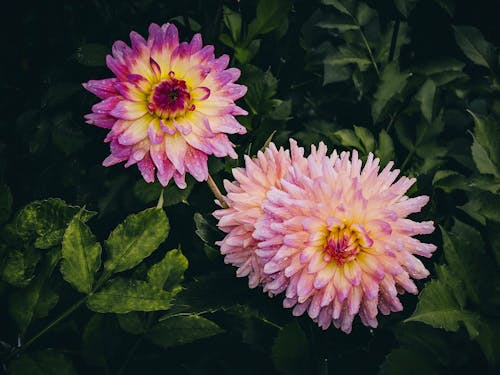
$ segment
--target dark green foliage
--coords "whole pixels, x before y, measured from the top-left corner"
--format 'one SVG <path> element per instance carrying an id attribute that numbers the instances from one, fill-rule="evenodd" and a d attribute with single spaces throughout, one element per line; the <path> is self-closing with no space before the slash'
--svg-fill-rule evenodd
<path id="1" fill-rule="evenodd" d="M 12 16 L 3 69 L 0 156 L 0 350 L 1 369 L 10 374 L 235 374 L 495 374 L 500 370 L 500 74 L 498 12 L 493 1 L 437 0 L 398 0 L 376 1 L 338 0 L 212 0 L 111 2 L 47 2 L 37 8 L 16 3 L 22 16 Z M 356 319 L 350 336 L 332 327 L 324 331 L 307 317 L 297 318 L 281 306 L 282 295 L 271 299 L 258 288 L 249 290 L 246 279 L 237 279 L 234 268 L 224 264 L 216 242 L 224 238 L 211 214 L 217 207 L 207 186 L 188 177 L 186 190 L 144 182 L 136 168 L 101 167 L 109 147 L 103 143 L 105 130 L 84 124 L 83 116 L 97 100 L 82 88 L 81 82 L 112 76 L 104 62 L 114 40 L 127 40 L 131 29 L 145 35 L 150 22 L 175 22 L 184 41 L 199 31 L 205 43 L 215 45 L 216 57 L 226 52 L 243 74 L 238 82 L 248 86 L 248 94 L 237 103 L 250 113 L 238 120 L 248 129 L 247 135 L 231 135 L 239 160 L 210 158 L 209 171 L 220 188 L 233 167 L 241 166 L 243 154 L 254 155 L 271 141 L 286 146 L 290 136 L 306 147 L 322 142 L 341 151 L 356 148 L 363 159 L 371 152 L 385 164 L 392 160 L 403 175 L 418 178 L 409 195 L 429 194 L 430 202 L 414 220 L 433 220 L 439 229 L 425 240 L 439 246 L 431 260 L 422 260 L 431 273 L 429 279 L 418 282 L 419 296 L 402 296 L 404 312 L 379 317 L 379 328 L 369 330 Z"/>

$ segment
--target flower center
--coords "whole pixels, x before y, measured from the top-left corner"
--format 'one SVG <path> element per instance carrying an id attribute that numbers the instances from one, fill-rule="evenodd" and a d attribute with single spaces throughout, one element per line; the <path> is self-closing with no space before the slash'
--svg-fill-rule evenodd
<path id="1" fill-rule="evenodd" d="M 325 262 L 330 262 L 335 261 L 339 265 L 352 261 L 361 250 L 369 248 L 373 245 L 373 241 L 369 236 L 367 232 L 361 224 L 352 224 L 348 226 L 344 225 L 336 226 L 330 229 L 330 234 L 328 235 L 326 243 L 323 249 L 323 258 Z"/>
<path id="2" fill-rule="evenodd" d="M 174 72 L 170 72 L 168 79 L 162 81 L 156 85 L 150 98 L 150 102 L 148 104 L 149 111 L 162 118 L 174 118 L 183 114 L 187 110 L 193 110 L 194 106 L 190 103 L 191 97 L 185 81 L 177 79 L 176 80 Z"/>

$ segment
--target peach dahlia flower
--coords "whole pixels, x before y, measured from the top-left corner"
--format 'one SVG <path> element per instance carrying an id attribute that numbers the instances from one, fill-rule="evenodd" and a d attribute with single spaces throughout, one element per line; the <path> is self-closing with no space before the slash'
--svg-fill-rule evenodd
<path id="1" fill-rule="evenodd" d="M 215 215 L 219 220 L 219 227 L 228 234 L 220 243 L 222 253 L 226 255 L 226 262 L 240 267 L 238 276 L 259 275 L 251 284 L 259 283 L 270 296 L 285 293 L 284 307 L 293 308 L 293 315 L 301 315 L 305 312 L 325 330 L 332 323 L 346 333 L 351 331 L 354 318 L 358 315 L 364 325 L 376 328 L 378 311 L 384 315 L 404 309 L 397 295 L 406 292 L 416 294 L 418 290 L 412 279 L 426 278 L 429 273 L 417 256 L 430 257 L 435 249 L 434 245 L 421 242 L 412 236 L 432 233 L 434 229 L 433 221 L 416 222 L 405 217 L 419 211 L 428 201 L 427 195 L 410 198 L 404 195 L 416 179 L 404 177 L 397 178 L 400 171 L 392 169 L 392 161 L 380 172 L 379 160 L 370 153 L 364 167 L 356 152 L 327 155 L 327 147 L 321 143 L 318 148 L 313 146 L 310 155 L 306 158 L 303 150 L 291 139 L 291 158 L 279 163 L 279 173 L 271 177 L 269 165 L 264 168 L 259 160 L 277 148 L 272 145 L 254 161 L 248 159 L 245 168 L 234 170 L 235 183 L 226 183 L 229 208 L 216 211 Z M 250 272 L 239 272 L 250 259 L 252 267 Z"/>

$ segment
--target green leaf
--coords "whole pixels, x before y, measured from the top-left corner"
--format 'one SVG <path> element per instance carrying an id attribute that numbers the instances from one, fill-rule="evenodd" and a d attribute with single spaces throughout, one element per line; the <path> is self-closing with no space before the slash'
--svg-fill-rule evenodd
<path id="1" fill-rule="evenodd" d="M 467 213 L 472 217 L 483 225 L 486 225 L 486 221 L 489 220 L 497 222 L 500 222 L 500 195 L 491 193 L 487 191 L 474 191 L 468 194 L 469 200 L 465 205 L 458 207 Z"/>
<path id="2" fill-rule="evenodd" d="M 469 113 L 473 118 L 475 126 L 474 129 L 474 141 L 471 149 L 474 160 L 479 171 L 486 174 L 492 174 L 500 178 L 500 121 L 495 120 L 494 118 L 473 113 L 472 111 L 468 110 Z"/>
<path id="3" fill-rule="evenodd" d="M 471 338 L 478 336 L 479 319 L 478 315 L 469 311 L 461 309 L 452 292 L 440 280 L 431 280 L 425 287 L 419 297 L 419 301 L 415 310 L 412 316 L 404 321 L 406 322 L 415 321 L 419 321 L 429 325 L 435 328 L 440 328 L 445 330 L 454 332 L 458 331 L 460 327 L 460 323 L 464 324 Z"/>
<path id="4" fill-rule="evenodd" d="M 61 243 L 66 228 L 75 214 L 79 212 L 81 208 L 77 206 L 72 206 L 60 199 L 56 198 L 52 198 L 45 200 L 31 202 L 18 213 L 12 223 L 8 225 L 8 231 L 25 241 L 35 240 L 35 247 L 43 249 L 48 249 Z M 81 220 L 84 222 L 88 221 L 96 213 L 82 209 Z"/>
<path id="5" fill-rule="evenodd" d="M 109 52 L 108 48 L 103 45 L 95 43 L 88 43 L 80 46 L 75 52 L 74 57 L 78 63 L 86 66 L 99 67 L 106 65 L 106 56 Z"/>
<path id="6" fill-rule="evenodd" d="M 188 267 L 188 260 L 177 248 L 166 253 L 164 258 L 159 262 L 153 265 L 149 270 L 147 274 L 148 281 L 153 285 L 161 289 L 172 290 L 177 287 L 177 290 L 184 277 L 184 273 Z"/>
<path id="7" fill-rule="evenodd" d="M 465 224 L 458 220 L 456 220 L 451 232 L 447 232 L 441 228 L 443 243 L 444 254 L 453 274 L 464 282 L 467 295 L 477 304 L 480 300 L 479 290 L 484 282 L 482 279 L 487 268 L 481 258 L 484 258 L 484 243 L 479 232 L 473 228 Z"/>
<path id="8" fill-rule="evenodd" d="M 394 160 L 395 154 L 394 144 L 391 137 L 389 135 L 384 129 L 379 133 L 378 144 L 378 148 L 374 151 L 375 156 L 380 158 L 381 164 L 384 165 L 388 163 L 389 161 Z"/>
<path id="9" fill-rule="evenodd" d="M 241 14 L 232 10 L 226 6 L 223 6 L 223 17 L 224 23 L 230 32 L 233 41 L 239 41 L 241 34 L 241 29 L 242 23 Z"/>
<path id="10" fill-rule="evenodd" d="M 453 26 L 456 42 L 466 56 L 474 63 L 488 68 L 493 70 L 496 65 L 496 57 L 495 50 L 492 44 L 491 44 L 485 40 L 481 32 L 476 28 L 468 26 Z"/>
<path id="11" fill-rule="evenodd" d="M 156 325 L 148 332 L 146 336 L 151 342 L 164 348 L 168 348 L 179 345 L 187 344 L 191 342 L 213 336 L 225 331 L 212 321 L 211 321 L 198 315 L 180 315 L 178 316 L 174 316 L 162 321 Z"/>
<path id="12" fill-rule="evenodd" d="M 62 246 L 62 260 L 60 269 L 64 279 L 80 292 L 87 294 L 92 291 L 94 280 L 94 276 L 101 264 L 101 246 L 97 241 L 87 225 L 80 220 L 80 215 L 76 214 L 70 223 L 64 235 Z"/>
<path id="13" fill-rule="evenodd" d="M 464 177 L 455 171 L 449 170 L 440 170 L 435 173 L 432 181 L 432 185 L 436 188 L 440 188 L 444 191 L 448 193 L 459 188 L 463 188 L 464 184 Z"/>
<path id="14" fill-rule="evenodd" d="M 431 124 L 433 117 L 433 113 L 434 101 L 436 93 L 436 85 L 432 80 L 428 79 L 424 83 L 414 98 L 420 103 L 420 109 L 425 119 Z"/>
<path id="15" fill-rule="evenodd" d="M 8 366 L 8 374 L 13 375 L 76 375 L 77 373 L 71 361 L 63 354 L 51 349 L 46 349 L 44 350 L 38 351 L 32 354 L 25 354 L 11 361 Z"/>
<path id="16" fill-rule="evenodd" d="M 341 32 L 352 30 L 358 30 L 359 26 L 355 23 L 352 17 L 341 14 L 333 14 L 326 17 L 322 19 L 318 22 L 316 24 L 318 27 L 326 29 L 335 29 Z"/>
<path id="17" fill-rule="evenodd" d="M 193 218 L 196 226 L 195 232 L 202 241 L 211 246 L 217 241 L 221 238 L 221 232 L 204 217 L 199 213 L 195 213 Z"/>
<path id="18" fill-rule="evenodd" d="M 197 315 L 181 315 L 179 316 L 174 316 L 162 321 L 156 325 L 148 332 L 146 336 L 151 342 L 164 348 L 168 348 L 193 342 L 197 340 L 210 337 L 222 333 L 223 331 L 217 324 L 207 319 Z"/>
<path id="19" fill-rule="evenodd" d="M 107 314 L 99 314 L 95 313 L 89 320 L 83 329 L 82 340 L 82 352 L 85 362 L 92 365 L 100 366 L 109 368 L 111 362 L 124 353 L 124 348 L 120 346 L 123 340 L 120 329 L 114 316 Z M 118 359 L 122 362 L 123 358 Z"/>
<path id="20" fill-rule="evenodd" d="M 419 0 L 394 0 L 394 2 L 399 12 L 406 18 L 408 18 L 408 17 L 411 12 L 415 7 L 418 1 Z"/>
<path id="21" fill-rule="evenodd" d="M 245 95 L 244 99 L 253 114 L 264 114 L 270 111 L 273 108 L 271 100 L 276 94 L 278 82 L 269 70 L 265 72 L 254 66 L 250 65 L 246 65 L 241 80 L 248 88 L 247 94 Z"/>
<path id="22" fill-rule="evenodd" d="M 33 278 L 34 269 L 40 258 L 40 253 L 32 249 L 28 249 L 24 252 L 16 249 L 7 249 L 3 262 L 2 275 L 3 280 L 11 285 L 18 287 L 24 287 L 28 285 Z"/>
<path id="23" fill-rule="evenodd" d="M 41 290 L 38 302 L 35 307 L 33 315 L 34 318 L 43 318 L 48 316 L 51 310 L 55 307 L 59 300 L 59 296 L 55 290 L 48 286 L 46 286 Z"/>
<path id="24" fill-rule="evenodd" d="M 88 308 L 95 312 L 108 313 L 127 313 L 133 311 L 151 311 L 166 310 L 170 307 L 170 303 L 173 295 L 145 281 L 119 278 L 113 280 L 100 291 L 90 296 L 87 302 Z"/>
<path id="25" fill-rule="evenodd" d="M 355 4 L 356 4 L 354 0 L 321 0 L 322 4 L 329 5 L 334 7 L 342 13 L 347 15 L 351 15 L 354 14 L 356 8 Z"/>
<path id="26" fill-rule="evenodd" d="M 340 82 L 348 80 L 352 76 L 352 72 L 351 68 L 347 65 L 346 66 L 334 65 L 323 63 L 323 85 L 328 85 L 326 84 Z"/>
<path id="27" fill-rule="evenodd" d="M 361 142 L 365 151 L 365 153 L 373 152 L 375 148 L 375 139 L 372 133 L 366 128 L 362 127 L 354 126 L 354 132 Z"/>
<path id="28" fill-rule="evenodd" d="M 127 332 L 131 334 L 138 335 L 143 334 L 147 332 L 147 325 L 145 321 L 141 318 L 138 312 L 131 312 L 124 314 L 117 314 L 116 316 L 119 324 L 122 329 Z"/>
<path id="29" fill-rule="evenodd" d="M 310 352 L 309 343 L 303 331 L 297 322 L 293 322 L 282 329 L 274 341 L 272 349 L 272 359 L 275 367 L 281 374 L 305 374 L 309 373 L 310 367 Z"/>
<path id="30" fill-rule="evenodd" d="M 49 278 L 57 264 L 61 255 L 59 250 L 55 249 L 50 251 L 45 255 L 41 270 L 30 285 L 25 288 L 15 292 L 10 299 L 9 308 L 9 312 L 11 316 L 18 324 L 21 334 L 24 335 L 34 316 L 37 309 L 37 306 L 40 302 L 45 304 L 47 301 L 40 301 L 40 298 L 44 295 L 43 290 Z M 39 307 L 38 310 L 44 310 L 44 307 Z"/>
<path id="31" fill-rule="evenodd" d="M 371 63 L 364 50 L 358 47 L 350 45 L 342 45 L 335 49 L 327 55 L 323 61 L 325 65 L 337 66 L 343 66 L 347 64 L 356 64 L 361 70 L 365 70 Z"/>
<path id="32" fill-rule="evenodd" d="M 474 162 L 479 172 L 483 174 L 490 174 L 500 178 L 500 171 L 497 167 L 492 161 L 489 157 L 488 153 L 484 147 L 477 141 L 476 137 L 473 136 L 473 142 L 471 146 L 471 151 Z"/>
<path id="33" fill-rule="evenodd" d="M 400 72 L 396 61 L 386 66 L 381 75 L 380 82 L 374 95 L 374 99 L 372 103 L 372 113 L 373 121 L 376 123 L 383 119 L 391 105 L 403 92 L 407 85 L 411 73 Z"/>
<path id="34" fill-rule="evenodd" d="M 292 5 L 290 0 L 258 0 L 256 14 L 256 18 L 249 23 L 248 30 L 247 41 L 249 42 L 255 38 L 256 35 L 268 33 L 280 27 L 281 25 L 287 18 Z"/>
<path id="35" fill-rule="evenodd" d="M 349 147 L 353 147 L 361 151 L 362 147 L 362 146 L 358 137 L 353 130 L 349 129 L 342 129 L 335 132 L 334 135 L 339 141 L 342 146 Z"/>
<path id="36" fill-rule="evenodd" d="M 108 258 L 104 265 L 105 271 L 113 273 L 121 272 L 133 268 L 152 253 L 167 237 L 170 229 L 169 222 L 165 213 L 162 209 L 150 208 L 136 214 L 129 215 L 122 224 L 118 225 L 116 229 L 112 232 L 105 243 L 108 254 Z"/>
<path id="37" fill-rule="evenodd" d="M 7 185 L 1 183 L 0 188 L 0 224 L 2 224 L 6 222 L 9 218 L 11 214 L 12 208 L 12 195 L 10 189 Z"/>
<path id="38" fill-rule="evenodd" d="M 428 356 L 421 352 L 405 348 L 398 348 L 392 350 L 386 357 L 384 362 L 382 364 L 380 370 L 379 375 L 399 375 L 403 373 L 406 375 L 419 375 L 423 374 L 430 375 L 439 375 L 439 371 L 433 366 L 432 356 L 430 361 Z"/>

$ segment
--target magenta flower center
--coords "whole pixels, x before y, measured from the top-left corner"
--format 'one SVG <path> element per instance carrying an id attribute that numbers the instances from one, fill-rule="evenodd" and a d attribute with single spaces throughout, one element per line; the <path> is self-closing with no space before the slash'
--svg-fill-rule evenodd
<path id="1" fill-rule="evenodd" d="M 174 78 L 174 73 L 170 71 L 169 78 L 160 82 L 154 89 L 148 104 L 148 109 L 152 112 L 156 113 L 160 118 L 174 118 L 185 113 L 186 110 L 194 110 L 194 106 L 190 103 L 191 97 L 185 81 Z"/>
<path id="2" fill-rule="evenodd" d="M 373 241 L 365 230 L 361 224 L 354 224 L 348 227 L 338 228 L 332 229 L 329 234 L 325 245 L 323 249 L 323 257 L 324 261 L 329 263 L 334 261 L 339 265 L 352 261 L 363 248 L 369 248 L 373 245 Z"/>

